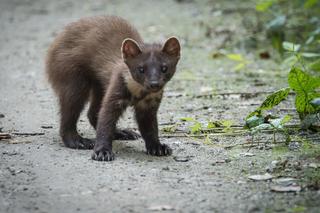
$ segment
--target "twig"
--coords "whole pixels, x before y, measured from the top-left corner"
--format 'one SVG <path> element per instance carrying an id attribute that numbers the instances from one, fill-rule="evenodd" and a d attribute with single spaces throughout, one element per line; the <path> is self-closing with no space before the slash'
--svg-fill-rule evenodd
<path id="1" fill-rule="evenodd" d="M 180 131 L 178 132 L 183 134 L 178 134 L 174 133 L 169 135 L 162 135 L 162 137 L 166 137 L 170 138 L 175 137 L 189 137 L 202 138 L 208 136 L 229 136 L 246 135 L 250 135 L 250 131 L 244 129 L 242 130 L 237 130 L 232 132 L 216 131 L 212 130 L 208 131 L 200 131 L 203 133 L 199 134 L 189 134 L 189 132 L 185 131 Z M 269 134 L 273 134 L 274 131 L 272 130 L 262 130 L 259 132 Z"/>
<path id="2" fill-rule="evenodd" d="M 38 132 L 29 133 L 25 132 L 14 132 L 11 134 L 21 136 L 34 136 L 43 135 L 46 133 Z"/>
<path id="3" fill-rule="evenodd" d="M 176 134 L 170 135 L 166 134 L 168 135 L 160 135 L 159 138 L 183 138 L 190 137 L 186 134 L 178 134 L 180 135 Z"/>
<path id="4" fill-rule="evenodd" d="M 199 134 L 189 134 L 186 132 L 183 134 L 162 135 L 159 137 L 166 138 L 182 137 L 186 137 L 203 138 L 209 136 L 231 136 L 242 135 L 249 134 L 249 132 L 241 132 L 227 133 L 223 132 L 215 133 Z"/>
<path id="5" fill-rule="evenodd" d="M 199 134 L 189 134 L 189 132 L 183 131 L 179 131 L 180 134 L 175 133 L 171 134 L 164 134 L 159 137 L 164 138 L 186 137 L 203 138 L 209 136 L 222 136 L 231 137 L 239 135 L 244 135 L 242 136 L 249 135 L 250 135 L 250 131 L 243 129 L 245 130 L 234 132 L 222 132 L 224 131 L 218 132 L 211 132 L 205 133 L 205 130 L 203 133 Z M 261 130 L 261 133 L 270 134 L 274 134 L 274 130 Z"/>
<path id="6" fill-rule="evenodd" d="M 255 143 L 239 143 L 237 144 L 230 145 L 224 146 L 222 146 L 222 148 L 227 149 L 231 149 L 237 146 L 249 147 L 249 148 L 258 146 L 261 144 Z"/>
<path id="7" fill-rule="evenodd" d="M 5 139 L 10 139 L 11 137 L 12 136 L 8 133 L 0 133 L 0 140 Z"/>
<path id="8" fill-rule="evenodd" d="M 184 96 L 183 94 L 169 94 L 165 96 L 168 98 L 176 98 Z"/>
<path id="9" fill-rule="evenodd" d="M 250 148 L 255 147 L 260 145 L 261 141 L 260 141 L 256 143 L 255 142 L 251 143 L 241 143 L 230 145 L 225 146 L 222 148 L 228 149 L 235 148 L 233 147 L 239 146 L 248 147 Z M 262 142 L 262 144 L 266 144 L 275 145 L 285 143 L 286 145 L 287 141 L 276 141 L 276 143 L 275 144 L 265 141 L 266 142 Z M 300 142 L 298 141 L 290 141 L 293 142 Z"/>
<path id="10" fill-rule="evenodd" d="M 42 125 L 41 128 L 46 129 L 50 129 L 54 127 L 50 125 L 49 125 Z"/>
<path id="11" fill-rule="evenodd" d="M 159 126 L 174 125 L 178 123 L 177 122 L 166 122 L 162 123 L 159 123 Z"/>
<path id="12" fill-rule="evenodd" d="M 239 95 L 243 97 L 255 97 L 259 95 L 273 94 L 273 91 L 259 91 L 257 92 L 222 92 L 218 93 L 200 94 L 169 94 L 165 96 L 168 98 L 176 98 L 180 97 L 189 96 L 196 98 L 208 97 L 211 98 L 214 96 L 226 96 L 235 95 Z M 293 95 L 296 93 L 292 92 L 289 92 L 289 95 Z"/>
<path id="13" fill-rule="evenodd" d="M 223 96 L 238 95 L 246 97 L 254 97 L 260 95 L 266 94 L 270 94 L 275 93 L 272 91 L 261 91 L 257 92 L 227 92 L 219 93 L 205 94 L 193 95 L 193 97 L 198 98 L 206 97 L 219 96 Z M 293 95 L 296 93 L 292 92 L 289 92 L 289 95 Z"/>

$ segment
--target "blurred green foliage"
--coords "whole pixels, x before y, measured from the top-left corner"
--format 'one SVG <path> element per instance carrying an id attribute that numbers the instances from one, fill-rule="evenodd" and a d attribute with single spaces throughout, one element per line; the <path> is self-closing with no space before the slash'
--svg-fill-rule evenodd
<path id="1" fill-rule="evenodd" d="M 319 122 L 320 104 L 320 95 L 319 91 L 320 85 L 320 34 L 320 0 L 261 0 L 256 2 L 256 9 L 259 13 L 260 17 L 263 21 L 262 25 L 266 32 L 267 38 L 275 49 L 279 52 L 281 56 L 287 57 L 282 63 L 291 70 L 288 74 L 288 88 L 284 88 L 275 92 L 267 97 L 265 101 L 254 111 L 247 116 L 246 121 L 249 128 L 253 128 L 265 123 L 257 122 L 263 119 L 262 111 L 271 109 L 287 98 L 291 90 L 295 95 L 295 108 L 301 120 L 301 125 L 304 129 L 312 127 L 315 123 Z"/>
<path id="2" fill-rule="evenodd" d="M 256 10 L 263 23 L 261 24 L 266 33 L 267 38 L 269 39 L 275 49 L 282 55 L 284 54 L 283 41 L 291 41 L 300 44 L 303 51 L 320 52 L 320 0 L 260 0 L 256 2 Z"/>

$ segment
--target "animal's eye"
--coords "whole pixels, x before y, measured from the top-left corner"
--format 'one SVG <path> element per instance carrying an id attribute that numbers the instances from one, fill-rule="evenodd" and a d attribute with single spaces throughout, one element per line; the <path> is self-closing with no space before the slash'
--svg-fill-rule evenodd
<path id="1" fill-rule="evenodd" d="M 140 66 L 139 65 L 138 70 L 142 75 L 144 72 L 144 67 Z"/>
<path id="2" fill-rule="evenodd" d="M 168 69 L 169 68 L 165 65 L 164 65 L 162 66 L 161 67 L 161 72 L 166 73 Z"/>

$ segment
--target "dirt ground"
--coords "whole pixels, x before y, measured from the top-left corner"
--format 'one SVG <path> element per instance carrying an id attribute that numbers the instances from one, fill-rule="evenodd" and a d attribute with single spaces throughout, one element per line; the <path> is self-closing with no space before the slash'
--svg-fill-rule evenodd
<path id="1" fill-rule="evenodd" d="M 0 5 L 0 95 L 0 130 L 14 135 L 12 139 L 0 141 L 0 212 L 143 212 L 160 211 L 183 212 L 320 212 L 320 191 L 304 188 L 299 192 L 284 193 L 272 192 L 273 181 L 253 181 L 248 179 L 249 175 L 264 174 L 271 161 L 287 159 L 292 163 L 296 159 L 294 151 L 283 153 L 266 146 L 251 149 L 239 147 L 226 150 L 225 146 L 248 141 L 251 137 L 247 135 L 219 135 L 212 137 L 209 145 L 204 143 L 204 139 L 189 137 L 179 137 L 162 132 L 161 140 L 172 147 L 173 155 L 169 157 L 154 157 L 146 155 L 143 140 L 114 142 L 116 160 L 111 162 L 97 162 L 90 159 L 91 150 L 74 150 L 63 147 L 58 134 L 58 116 L 56 100 L 44 76 L 44 57 L 49 44 L 61 29 L 68 23 L 81 17 L 104 14 L 112 14 L 121 16 L 131 21 L 139 30 L 146 41 L 164 40 L 167 36 L 176 35 L 181 39 L 183 49 L 181 62 L 177 74 L 167 88 L 159 114 L 160 128 L 180 121 L 181 117 L 193 117 L 201 120 L 232 120 L 235 125 L 243 125 L 243 118 L 261 102 L 266 94 L 243 97 L 240 93 L 272 91 L 286 85 L 285 72 L 279 71 L 279 66 L 271 60 L 257 59 L 257 51 L 245 51 L 250 43 L 245 38 L 246 34 L 243 24 L 243 18 L 251 13 L 242 11 L 249 6 L 243 3 L 236 5 L 228 1 L 187 1 L 97 0 L 93 1 L 77 0 L 54 1 L 42 0 L 1 0 Z M 229 53 L 239 53 L 252 62 L 242 71 L 233 71 L 236 63 L 223 57 L 213 57 L 220 50 Z M 94 139 L 95 134 L 83 112 L 79 125 L 79 131 L 84 135 Z M 119 123 L 121 127 L 136 128 L 130 109 Z M 34 136 L 23 136 L 16 133 L 42 133 Z M 284 104 L 282 108 L 290 111 L 296 122 L 297 116 Z"/>

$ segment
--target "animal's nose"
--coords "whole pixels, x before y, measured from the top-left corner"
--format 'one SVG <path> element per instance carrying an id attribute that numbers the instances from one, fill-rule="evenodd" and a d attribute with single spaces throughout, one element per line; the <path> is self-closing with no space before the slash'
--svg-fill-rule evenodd
<path id="1" fill-rule="evenodd" d="M 160 85 L 158 81 L 151 81 L 150 83 L 150 87 L 153 89 L 159 88 Z"/>

